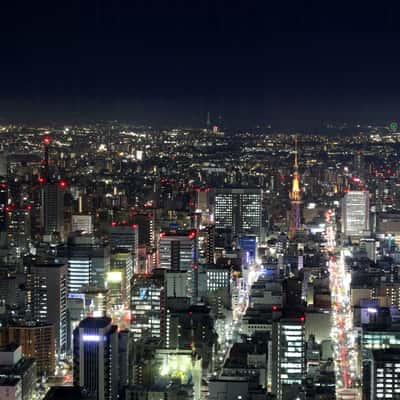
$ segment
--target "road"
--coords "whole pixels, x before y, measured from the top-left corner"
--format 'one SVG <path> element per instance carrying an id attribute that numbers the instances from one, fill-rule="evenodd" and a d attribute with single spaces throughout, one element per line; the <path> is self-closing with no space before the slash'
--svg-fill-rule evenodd
<path id="1" fill-rule="evenodd" d="M 359 399 L 359 378 L 356 335 L 353 326 L 353 318 L 350 297 L 350 291 L 351 275 L 346 270 L 344 260 L 343 250 L 338 247 L 336 243 L 336 236 L 335 215 L 332 210 L 328 210 L 326 214 L 326 250 L 329 255 L 330 291 L 331 291 L 332 319 L 331 336 L 332 340 L 336 379 L 336 395 L 337 399 Z"/>

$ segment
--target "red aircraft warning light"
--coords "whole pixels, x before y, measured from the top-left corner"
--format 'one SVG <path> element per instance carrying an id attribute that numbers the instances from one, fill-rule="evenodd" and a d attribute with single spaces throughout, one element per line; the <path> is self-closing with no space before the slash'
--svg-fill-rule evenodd
<path id="1" fill-rule="evenodd" d="M 60 180 L 58 183 L 59 187 L 63 189 L 65 189 L 67 186 L 67 182 L 64 180 Z"/>
<path id="2" fill-rule="evenodd" d="M 47 146 L 51 144 L 51 140 L 52 141 L 50 136 L 45 136 L 42 140 L 43 144 Z"/>
<path id="3" fill-rule="evenodd" d="M 38 179 L 38 183 L 41 184 L 45 184 L 46 180 L 45 177 L 40 176 Z"/>

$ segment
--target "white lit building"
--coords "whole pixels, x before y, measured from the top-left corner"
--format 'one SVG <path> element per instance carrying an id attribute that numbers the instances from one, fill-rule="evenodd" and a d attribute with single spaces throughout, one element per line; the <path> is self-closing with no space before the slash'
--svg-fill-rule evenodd
<path id="1" fill-rule="evenodd" d="M 217 230 L 224 230 L 231 229 L 233 235 L 244 234 L 253 234 L 260 238 L 262 225 L 262 190 L 249 188 L 234 188 L 230 189 L 215 189 L 214 206 L 214 215 L 215 225 Z"/>
<path id="2" fill-rule="evenodd" d="M 347 237 L 359 237 L 366 236 L 370 229 L 370 215 L 369 192 L 365 191 L 348 191 L 342 200 L 342 233 Z"/>

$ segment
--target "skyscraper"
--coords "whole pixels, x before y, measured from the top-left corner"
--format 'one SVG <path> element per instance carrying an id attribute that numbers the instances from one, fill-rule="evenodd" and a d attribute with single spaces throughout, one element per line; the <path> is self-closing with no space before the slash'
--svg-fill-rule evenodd
<path id="1" fill-rule="evenodd" d="M 272 346 L 273 350 L 272 355 L 272 392 L 276 395 L 278 400 L 293 400 L 299 392 L 306 372 L 305 338 L 304 321 L 304 316 L 296 318 L 288 318 L 282 319 L 273 323 L 273 327 L 272 336 L 273 342 Z"/>
<path id="2" fill-rule="evenodd" d="M 105 317 L 99 318 L 87 318 L 80 322 L 79 326 L 74 331 L 74 359 L 73 378 L 74 386 L 80 386 L 90 395 L 95 395 L 96 400 L 113 400 L 117 399 L 118 393 L 118 333 L 117 326 L 112 324 L 111 318 Z"/>
<path id="3" fill-rule="evenodd" d="M 162 232 L 160 236 L 159 248 L 160 262 L 160 267 L 164 269 L 175 271 L 186 272 L 187 276 L 187 280 L 188 296 L 191 298 L 192 302 L 196 302 L 198 295 L 198 286 L 197 243 L 196 237 L 197 233 L 196 229 L 189 231 L 180 231 Z"/>
<path id="4" fill-rule="evenodd" d="M 252 234 L 260 237 L 262 225 L 262 190 L 255 188 L 228 188 L 224 189 L 214 189 L 214 214 L 215 226 L 217 231 L 232 230 L 232 235 L 235 236 L 241 234 Z"/>
<path id="5" fill-rule="evenodd" d="M 342 200 L 342 233 L 347 237 L 361 237 L 366 235 L 370 228 L 370 220 L 369 215 L 370 211 L 369 200 L 369 192 L 365 191 L 348 191 Z"/>
<path id="6" fill-rule="evenodd" d="M 132 336 L 135 341 L 145 337 L 162 338 L 165 309 L 164 286 L 156 279 L 146 277 L 146 279 L 138 278 L 133 281 L 131 300 L 131 309 L 132 315 L 131 330 Z"/>
<path id="7" fill-rule="evenodd" d="M 67 336 L 67 266 L 63 264 L 50 263 L 48 264 L 35 264 L 31 266 L 30 274 L 28 275 L 27 284 L 30 295 L 30 310 L 34 320 L 45 323 L 51 323 L 54 327 L 55 336 L 57 351 L 60 356 L 66 352 Z"/>
<path id="8" fill-rule="evenodd" d="M 42 190 L 41 218 L 44 231 L 44 234 L 50 235 L 57 232 L 63 239 L 64 233 L 64 187 L 58 183 L 45 183 Z"/>

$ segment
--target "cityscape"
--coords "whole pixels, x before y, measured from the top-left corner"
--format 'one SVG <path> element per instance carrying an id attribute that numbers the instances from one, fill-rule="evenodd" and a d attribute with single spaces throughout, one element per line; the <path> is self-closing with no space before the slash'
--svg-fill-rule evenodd
<path id="1" fill-rule="evenodd" d="M 237 0 L 106 0 L 21 2 L 3 2 L 1 8 L 0 47 L 0 400 L 400 400 L 400 391 L 400 37 L 400 5 L 395 2 L 349 2 Z"/>
<path id="2" fill-rule="evenodd" d="M 395 121 L 383 126 L 358 126 L 359 135 L 332 134 L 342 127 L 331 126 L 325 134 L 298 134 L 275 132 L 226 131 L 211 123 L 209 114 L 202 129 L 159 129 L 116 122 L 44 127 L 11 124 L 1 126 L 0 189 L 0 304 L 1 308 L 0 399 L 211 399 L 378 399 L 397 398 L 400 391 L 400 283 L 398 271 L 400 224 L 400 168 L 398 162 L 400 131 Z"/>

